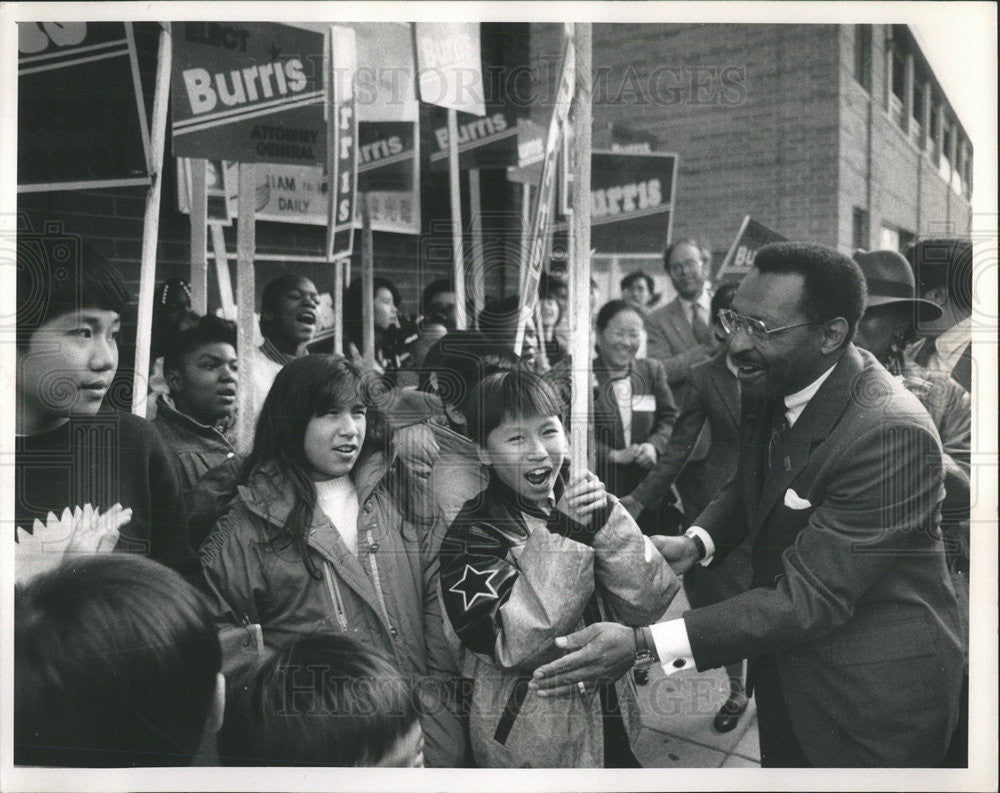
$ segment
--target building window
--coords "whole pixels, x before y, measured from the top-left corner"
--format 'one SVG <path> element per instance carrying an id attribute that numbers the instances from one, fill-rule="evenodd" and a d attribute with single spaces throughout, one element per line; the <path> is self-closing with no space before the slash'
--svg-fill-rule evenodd
<path id="1" fill-rule="evenodd" d="M 891 87 L 889 99 L 890 107 L 890 114 L 895 122 L 902 128 L 905 124 L 905 105 L 904 101 L 905 93 L 905 57 L 894 48 L 888 53 L 891 60 Z"/>
<path id="2" fill-rule="evenodd" d="M 919 78 L 915 78 L 913 84 L 912 107 L 912 118 L 910 124 L 910 137 L 914 144 L 920 147 L 922 140 L 922 131 L 924 120 L 924 114 L 925 106 L 924 102 L 925 90 L 925 81 Z"/>
<path id="3" fill-rule="evenodd" d="M 889 224 L 882 224 L 880 234 L 879 250 L 893 250 L 901 253 L 914 244 L 916 238 L 914 233 Z"/>
<path id="4" fill-rule="evenodd" d="M 867 250 L 869 245 L 868 234 L 868 214 L 866 210 L 855 206 L 853 210 L 852 227 L 852 247 L 856 250 L 858 249 Z"/>
<path id="5" fill-rule="evenodd" d="M 951 178 L 952 166 L 950 156 L 952 141 L 952 137 L 954 133 L 952 124 L 943 118 L 942 113 L 941 132 L 942 145 L 941 148 L 941 156 L 939 164 L 939 174 L 945 181 L 950 183 Z"/>
<path id="6" fill-rule="evenodd" d="M 929 131 L 928 140 L 933 163 L 938 166 L 940 161 L 937 143 L 941 134 L 941 108 L 932 97 L 931 116 L 931 128 Z"/>
<path id="7" fill-rule="evenodd" d="M 871 91 L 871 57 L 872 25 L 856 24 L 854 28 L 854 46 L 855 50 L 854 67 L 854 79 L 867 90 Z"/>

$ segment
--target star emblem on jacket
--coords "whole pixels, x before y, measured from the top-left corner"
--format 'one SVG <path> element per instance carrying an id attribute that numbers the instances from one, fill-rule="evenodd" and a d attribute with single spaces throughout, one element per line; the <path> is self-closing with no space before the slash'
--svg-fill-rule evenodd
<path id="1" fill-rule="evenodd" d="M 466 563 L 462 577 L 448 590 L 463 596 L 463 609 L 468 610 L 480 597 L 485 600 L 498 599 L 499 595 L 491 582 L 499 570 L 494 569 L 483 571 L 478 570 Z"/>

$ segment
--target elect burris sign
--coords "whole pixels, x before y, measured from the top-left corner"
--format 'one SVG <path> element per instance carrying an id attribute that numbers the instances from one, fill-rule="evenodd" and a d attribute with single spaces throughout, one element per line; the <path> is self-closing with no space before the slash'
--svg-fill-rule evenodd
<path id="1" fill-rule="evenodd" d="M 247 23 L 185 22 L 173 26 L 173 62 L 171 75 L 173 155 L 238 161 L 302 164 L 324 163 L 326 158 L 326 122 L 324 116 L 324 34 L 275 23 Z"/>

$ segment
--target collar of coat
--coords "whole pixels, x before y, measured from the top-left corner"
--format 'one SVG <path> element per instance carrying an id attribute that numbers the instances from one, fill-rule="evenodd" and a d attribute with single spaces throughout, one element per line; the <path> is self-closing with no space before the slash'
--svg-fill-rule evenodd
<path id="1" fill-rule="evenodd" d="M 283 526 L 294 504 L 294 492 L 286 476 L 275 463 L 267 463 L 252 473 L 246 483 L 238 487 L 239 494 L 249 510 L 277 527 Z M 354 483 L 360 506 L 365 503 L 382 480 L 394 475 L 396 466 L 389 468 L 384 454 L 379 451 L 363 450 L 350 475 Z M 316 505 L 310 528 L 318 528 L 328 520 Z"/>

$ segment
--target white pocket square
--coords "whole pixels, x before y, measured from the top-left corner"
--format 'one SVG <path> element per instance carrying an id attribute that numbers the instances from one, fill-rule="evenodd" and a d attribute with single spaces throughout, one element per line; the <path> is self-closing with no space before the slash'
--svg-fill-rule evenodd
<path id="1" fill-rule="evenodd" d="M 812 507 L 811 502 L 799 496 L 793 489 L 789 488 L 784 495 L 784 505 L 789 508 L 795 510 L 802 510 Z"/>

